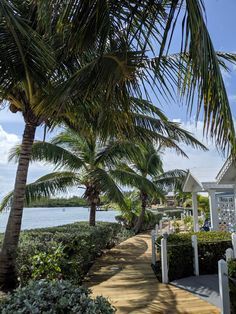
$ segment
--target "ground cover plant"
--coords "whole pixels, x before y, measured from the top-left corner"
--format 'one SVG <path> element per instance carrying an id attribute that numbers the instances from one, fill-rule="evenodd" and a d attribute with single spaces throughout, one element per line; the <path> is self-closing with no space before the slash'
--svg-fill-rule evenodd
<path id="1" fill-rule="evenodd" d="M 169 235 L 167 241 L 168 267 L 168 273 L 170 281 L 181 278 L 187 277 L 193 275 L 193 250 L 191 244 L 191 236 L 196 233 L 198 241 L 199 267 L 200 275 L 207 274 L 213 274 L 218 272 L 218 261 L 224 257 L 225 252 L 227 248 L 232 247 L 231 237 L 230 233 L 217 231 L 211 232 L 201 232 L 193 233 L 195 232 L 173 234 Z M 161 277 L 161 264 L 158 260 L 156 267 L 157 275 L 160 280 Z M 160 255 L 160 245 L 161 237 L 157 238 L 158 247 L 158 252 Z"/>

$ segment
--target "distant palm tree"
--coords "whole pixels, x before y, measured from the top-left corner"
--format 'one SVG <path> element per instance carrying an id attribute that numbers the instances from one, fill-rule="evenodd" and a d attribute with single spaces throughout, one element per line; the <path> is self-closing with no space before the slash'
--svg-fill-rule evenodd
<path id="1" fill-rule="evenodd" d="M 183 179 L 187 172 L 177 169 L 164 173 L 162 161 L 159 153 L 152 144 L 147 144 L 149 145 L 144 145 L 144 153 L 140 156 L 133 156 L 131 165 L 129 165 L 126 163 L 121 163 L 112 173 L 115 179 L 123 185 L 130 187 L 135 187 L 139 190 L 141 203 L 141 212 L 139 216 L 136 224 L 133 230 L 137 233 L 141 230 L 144 220 L 148 199 L 155 198 L 164 198 L 166 187 L 173 186 Z"/>

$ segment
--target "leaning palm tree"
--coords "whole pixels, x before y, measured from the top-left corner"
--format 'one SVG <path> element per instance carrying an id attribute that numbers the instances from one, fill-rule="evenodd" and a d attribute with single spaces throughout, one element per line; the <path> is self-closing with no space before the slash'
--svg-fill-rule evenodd
<path id="1" fill-rule="evenodd" d="M 114 170 L 112 172 L 113 177 L 120 183 L 125 186 L 138 188 L 141 202 L 141 211 L 135 226 L 133 230 L 137 233 L 141 230 L 146 212 L 146 208 L 148 203 L 148 199 L 164 197 L 165 193 L 167 187 L 173 186 L 179 183 L 183 178 L 186 174 L 186 172 L 182 170 L 177 169 L 164 173 L 163 167 L 162 160 L 159 153 L 156 149 L 152 144 L 147 144 L 149 145 L 144 145 L 144 152 L 142 156 L 133 156 L 131 165 L 129 165 L 126 163 L 122 163 Z"/>

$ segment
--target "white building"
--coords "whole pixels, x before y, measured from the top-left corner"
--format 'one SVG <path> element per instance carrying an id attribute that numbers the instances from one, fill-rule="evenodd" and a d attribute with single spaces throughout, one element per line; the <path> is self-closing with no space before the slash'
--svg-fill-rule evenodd
<path id="1" fill-rule="evenodd" d="M 229 231 L 231 232 L 236 230 L 236 186 L 236 160 L 228 159 L 223 166 L 219 172 L 215 180 L 211 182 L 201 182 L 199 178 L 190 171 L 187 176 L 183 188 L 183 192 L 192 192 L 192 200 L 194 227 L 194 231 L 199 231 L 198 219 L 197 198 L 197 193 L 202 192 L 207 192 L 209 196 L 210 210 L 211 224 L 212 230 L 216 230 Z"/>

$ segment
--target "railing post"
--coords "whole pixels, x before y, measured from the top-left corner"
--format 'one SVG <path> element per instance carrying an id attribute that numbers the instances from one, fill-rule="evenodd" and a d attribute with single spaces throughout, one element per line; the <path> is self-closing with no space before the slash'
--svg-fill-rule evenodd
<path id="1" fill-rule="evenodd" d="M 198 249 L 197 237 L 196 235 L 192 235 L 191 238 L 192 242 L 192 246 L 194 255 L 193 261 L 194 267 L 194 274 L 195 276 L 199 276 L 199 266 Z"/>
<path id="2" fill-rule="evenodd" d="M 160 234 L 162 235 L 162 218 L 159 223 Z"/>
<path id="3" fill-rule="evenodd" d="M 234 233 L 233 232 L 231 236 L 232 238 L 232 243 L 234 255 L 234 258 L 236 258 L 236 234 Z"/>
<path id="4" fill-rule="evenodd" d="M 227 248 L 225 253 L 226 257 L 226 261 L 228 262 L 228 261 L 233 259 L 234 257 L 234 253 L 232 248 L 228 248 L 228 250 Z"/>
<path id="5" fill-rule="evenodd" d="M 230 307 L 229 288 L 228 273 L 228 269 L 227 262 L 221 259 L 222 260 L 218 261 L 218 266 L 219 284 L 219 288 L 221 303 L 221 314 L 230 314 Z"/>
<path id="6" fill-rule="evenodd" d="M 157 223 L 155 227 L 156 237 L 158 236 L 159 227 Z"/>
<path id="7" fill-rule="evenodd" d="M 167 253 L 167 239 L 168 235 L 166 232 L 164 235 L 163 233 L 163 238 L 161 240 L 161 257 L 162 275 L 162 283 L 167 283 L 169 282 L 168 277 L 168 270 Z"/>
<path id="8" fill-rule="evenodd" d="M 156 242 L 155 244 L 156 240 L 156 234 L 155 230 L 152 230 L 151 232 L 152 248 L 152 264 L 155 265 L 156 263 Z"/>

